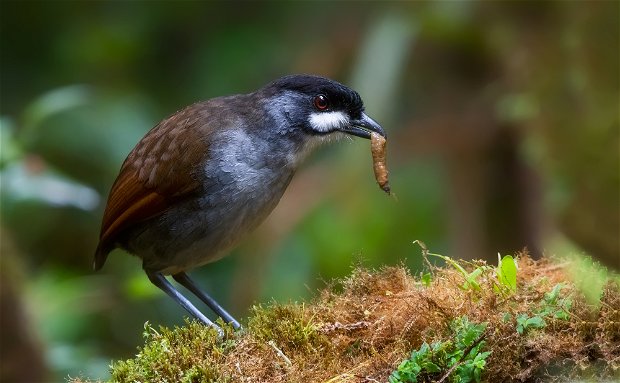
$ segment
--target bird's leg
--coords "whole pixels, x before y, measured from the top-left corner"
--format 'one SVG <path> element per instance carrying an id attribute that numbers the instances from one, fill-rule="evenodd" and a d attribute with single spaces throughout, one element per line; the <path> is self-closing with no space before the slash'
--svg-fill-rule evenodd
<path id="1" fill-rule="evenodd" d="M 241 328 L 241 326 L 237 320 L 233 317 L 210 296 L 199 288 L 193 280 L 184 272 L 171 275 L 177 282 L 186 288 L 202 301 L 226 322 L 231 324 L 237 330 Z"/>
<path id="2" fill-rule="evenodd" d="M 172 285 L 161 273 L 146 271 L 147 276 L 152 283 L 170 296 L 175 301 L 179 304 L 193 316 L 204 323 L 204 324 L 215 328 L 221 338 L 224 334 L 222 329 L 210 320 L 195 307 L 191 302 L 172 286 Z"/>

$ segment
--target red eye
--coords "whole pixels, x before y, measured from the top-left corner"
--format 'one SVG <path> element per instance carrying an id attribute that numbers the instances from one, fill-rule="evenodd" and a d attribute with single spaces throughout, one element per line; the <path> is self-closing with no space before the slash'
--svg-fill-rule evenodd
<path id="1" fill-rule="evenodd" d="M 329 101 L 327 97 L 322 94 L 320 94 L 314 97 L 314 105 L 318 110 L 323 111 L 329 108 Z"/>

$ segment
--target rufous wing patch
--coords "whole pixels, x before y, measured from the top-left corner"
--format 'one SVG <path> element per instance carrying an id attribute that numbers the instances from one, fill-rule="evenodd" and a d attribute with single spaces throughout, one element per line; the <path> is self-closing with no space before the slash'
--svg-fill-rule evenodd
<path id="1" fill-rule="evenodd" d="M 208 148 L 203 137 L 209 134 L 208 126 L 204 125 L 205 117 L 200 115 L 200 104 L 194 104 L 163 121 L 146 134 L 128 156 L 121 168 L 120 173 L 111 189 L 103 217 L 99 243 L 95 255 L 94 266 L 96 270 L 102 267 L 110 251 L 115 248 L 119 235 L 136 224 L 159 215 L 166 211 L 172 204 L 194 192 L 200 187 L 199 175 L 195 173 L 207 155 Z"/>

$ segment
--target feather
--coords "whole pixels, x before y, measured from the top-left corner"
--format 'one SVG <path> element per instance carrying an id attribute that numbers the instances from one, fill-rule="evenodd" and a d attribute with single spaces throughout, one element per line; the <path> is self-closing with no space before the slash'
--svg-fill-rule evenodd
<path id="1" fill-rule="evenodd" d="M 99 242 L 94 257 L 94 270 L 100 269 L 106 261 L 108 253 L 118 246 L 117 241 L 125 232 L 141 222 L 161 215 L 173 204 L 197 191 L 201 185 L 201 176 L 195 171 L 207 156 L 208 148 L 204 138 L 210 134 L 209 129 L 202 121 L 210 121 L 200 114 L 204 107 L 204 103 L 198 103 L 190 106 L 166 119 L 149 131 L 128 156 L 121 168 L 119 175 L 111 188 L 103 218 Z"/>

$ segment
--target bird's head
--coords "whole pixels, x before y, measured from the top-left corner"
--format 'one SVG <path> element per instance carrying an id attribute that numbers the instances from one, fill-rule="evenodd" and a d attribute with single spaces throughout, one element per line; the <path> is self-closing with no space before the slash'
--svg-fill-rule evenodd
<path id="1" fill-rule="evenodd" d="M 269 84 L 260 91 L 264 96 L 266 110 L 278 121 L 278 125 L 285 128 L 288 132 L 292 132 L 307 139 L 312 138 L 327 138 L 333 136 L 351 135 L 369 139 L 372 131 L 385 137 L 386 133 L 380 125 L 365 113 L 362 99 L 357 92 L 335 81 L 323 77 L 308 75 L 291 75 L 279 79 Z"/>

